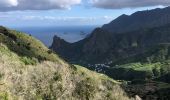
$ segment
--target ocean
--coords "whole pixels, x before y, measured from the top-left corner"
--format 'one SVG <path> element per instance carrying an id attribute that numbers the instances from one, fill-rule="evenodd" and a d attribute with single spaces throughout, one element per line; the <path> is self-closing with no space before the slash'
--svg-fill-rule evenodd
<path id="1" fill-rule="evenodd" d="M 13 27 L 12 29 L 18 30 L 19 31 L 24 32 L 31 35 L 36 38 L 43 42 L 45 45 L 49 47 L 52 43 L 54 35 L 55 36 L 56 35 L 70 43 L 76 42 L 83 39 L 93 31 L 97 26 L 55 26 L 51 27 Z"/>

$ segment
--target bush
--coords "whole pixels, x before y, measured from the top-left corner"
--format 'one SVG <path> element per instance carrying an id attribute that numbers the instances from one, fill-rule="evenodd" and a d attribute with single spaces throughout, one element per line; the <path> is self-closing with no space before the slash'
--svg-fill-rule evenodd
<path id="1" fill-rule="evenodd" d="M 0 81 L 2 79 L 3 75 L 4 74 L 0 73 Z"/>
<path id="2" fill-rule="evenodd" d="M 52 54 L 54 52 L 51 50 L 46 51 L 49 53 L 47 54 Z"/>
<path id="3" fill-rule="evenodd" d="M 155 68 L 152 70 L 155 77 L 159 77 L 161 75 L 160 70 L 161 69 Z"/>
<path id="4" fill-rule="evenodd" d="M 8 94 L 6 93 L 0 93 L 0 100 L 8 100 Z"/>
<path id="5" fill-rule="evenodd" d="M 61 75 L 57 72 L 55 72 L 53 77 L 54 81 L 61 81 L 62 79 Z"/>
<path id="6" fill-rule="evenodd" d="M 78 83 L 77 83 L 75 91 L 75 94 L 76 92 L 80 99 L 81 97 L 83 100 L 87 99 L 85 100 L 90 100 L 88 99 L 93 98 L 96 88 L 93 80 L 88 78 L 88 79 L 83 80 Z"/>
<path id="7" fill-rule="evenodd" d="M 37 61 L 36 59 L 25 57 L 21 57 L 21 61 L 24 62 L 25 65 L 36 65 Z"/>

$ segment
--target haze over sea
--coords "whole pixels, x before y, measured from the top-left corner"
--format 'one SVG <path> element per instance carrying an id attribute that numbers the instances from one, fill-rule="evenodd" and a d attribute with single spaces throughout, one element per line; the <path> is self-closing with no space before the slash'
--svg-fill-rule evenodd
<path id="1" fill-rule="evenodd" d="M 50 27 L 44 26 L 39 26 L 41 27 L 36 26 L 32 27 L 27 27 L 23 26 L 25 27 L 13 27 L 13 29 L 21 31 L 31 35 L 36 38 L 43 42 L 45 45 L 49 47 L 52 43 L 54 35 L 56 35 L 60 37 L 68 42 L 72 42 L 70 43 L 76 42 L 84 38 L 93 31 L 93 29 L 97 27 L 98 26 L 48 26 Z"/>

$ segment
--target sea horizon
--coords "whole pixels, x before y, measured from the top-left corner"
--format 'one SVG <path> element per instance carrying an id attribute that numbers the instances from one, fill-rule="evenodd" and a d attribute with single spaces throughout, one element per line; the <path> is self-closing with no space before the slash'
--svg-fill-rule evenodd
<path id="1" fill-rule="evenodd" d="M 15 30 L 17 30 L 23 32 L 32 36 L 38 39 L 48 47 L 52 44 L 53 38 L 56 35 L 61 38 L 70 43 L 73 43 L 79 41 L 83 39 L 88 35 L 97 27 L 100 27 L 96 25 L 84 25 L 80 26 L 27 26 L 13 27 L 9 27 Z"/>

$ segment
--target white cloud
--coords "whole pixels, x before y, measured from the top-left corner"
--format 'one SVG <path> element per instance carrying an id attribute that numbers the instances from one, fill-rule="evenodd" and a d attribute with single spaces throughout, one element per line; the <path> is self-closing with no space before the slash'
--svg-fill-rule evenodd
<path id="1" fill-rule="evenodd" d="M 20 19 L 25 20 L 44 20 L 59 21 L 90 21 L 88 22 L 99 20 L 111 20 L 114 18 L 110 16 L 106 16 L 92 17 L 73 17 L 75 16 L 71 17 L 67 17 L 53 16 L 20 16 Z"/>
<path id="2" fill-rule="evenodd" d="M 91 2 L 93 6 L 100 8 L 113 9 L 128 8 L 144 7 L 149 6 L 157 6 L 159 5 L 166 6 L 170 5 L 170 0 L 90 0 L 90 2 Z"/>
<path id="3" fill-rule="evenodd" d="M 8 7 L 17 6 L 18 5 L 18 1 L 16 0 L 0 0 L 0 6 L 3 7 Z"/>
<path id="4" fill-rule="evenodd" d="M 19 10 L 43 10 L 58 9 L 70 9 L 71 6 L 76 5 L 81 3 L 81 0 L 0 0 L 0 11 L 4 11 Z"/>

